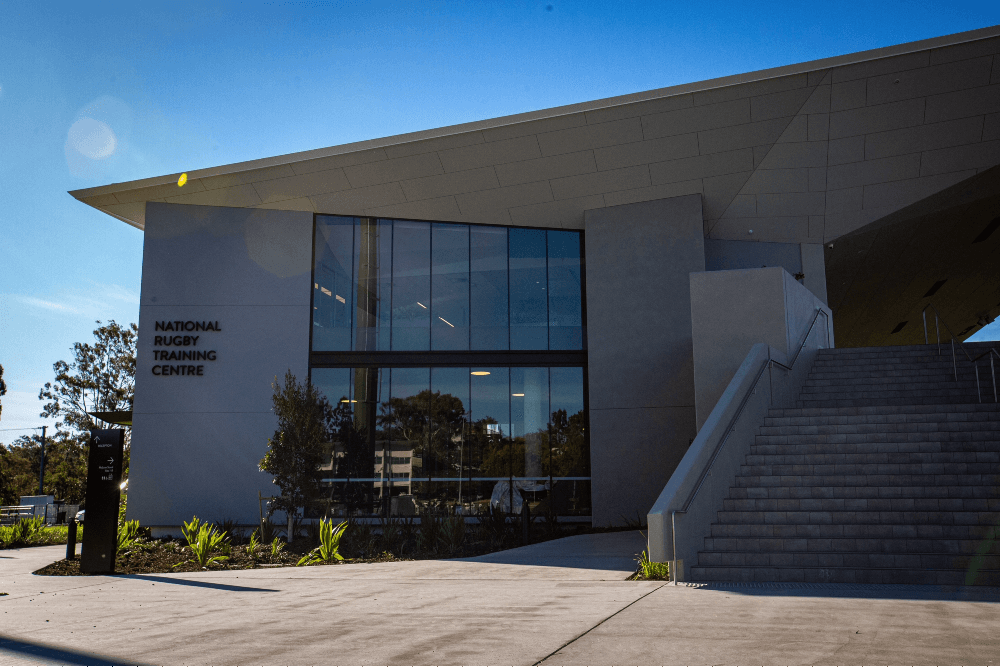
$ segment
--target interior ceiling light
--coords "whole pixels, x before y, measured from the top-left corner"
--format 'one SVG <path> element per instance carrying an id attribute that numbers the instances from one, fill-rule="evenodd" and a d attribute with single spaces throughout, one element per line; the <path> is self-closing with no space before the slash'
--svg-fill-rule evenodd
<path id="1" fill-rule="evenodd" d="M 427 306 L 419 302 L 415 302 L 422 308 L 427 309 Z"/>
<path id="2" fill-rule="evenodd" d="M 322 293 L 328 296 L 332 296 L 332 291 L 324 287 L 321 287 L 320 290 Z"/>
<path id="3" fill-rule="evenodd" d="M 524 397 L 525 394 L 523 393 L 513 393 L 512 396 L 517 397 Z"/>
<path id="4" fill-rule="evenodd" d="M 336 299 L 340 302 L 346 304 L 346 299 L 343 297 L 339 295 L 336 295 Z"/>
<path id="5" fill-rule="evenodd" d="M 455 328 L 455 325 L 452 324 L 446 320 L 442 317 L 438 316 L 440 317 L 437 318 L 449 326 L 453 328 Z"/>
<path id="6" fill-rule="evenodd" d="M 356 403 L 357 401 L 358 400 L 347 399 L 343 399 L 339 402 L 344 403 Z"/>
<path id="7" fill-rule="evenodd" d="M 472 370 L 471 375 L 478 376 L 483 376 L 490 375 L 490 372 L 486 371 L 473 371 Z"/>

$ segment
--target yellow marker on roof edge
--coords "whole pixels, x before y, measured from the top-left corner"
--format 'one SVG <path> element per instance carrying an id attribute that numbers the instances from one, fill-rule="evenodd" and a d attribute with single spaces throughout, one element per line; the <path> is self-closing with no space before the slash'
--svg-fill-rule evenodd
<path id="1" fill-rule="evenodd" d="M 186 173 L 182 173 L 178 180 L 178 185 L 179 187 L 183 187 L 186 183 L 188 179 L 187 180 L 187 175 Z"/>

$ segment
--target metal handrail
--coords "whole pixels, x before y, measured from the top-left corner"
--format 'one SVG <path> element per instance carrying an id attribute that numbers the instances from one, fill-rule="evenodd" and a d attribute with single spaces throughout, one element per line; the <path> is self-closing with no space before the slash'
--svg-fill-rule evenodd
<path id="1" fill-rule="evenodd" d="M 978 401 L 982 403 L 979 369 L 978 361 L 985 356 L 990 356 L 991 375 L 995 402 L 999 402 L 993 356 L 1000 358 L 1000 354 L 995 348 L 991 347 L 984 353 L 974 358 L 967 351 L 962 341 L 958 341 L 960 347 L 970 363 L 974 364 Z M 939 325 L 942 324 L 951 336 L 951 342 L 953 361 L 953 375 L 956 382 L 958 381 L 957 370 L 957 360 L 954 345 L 957 337 L 942 319 L 939 312 L 933 304 L 929 303 L 921 310 L 922 314 L 925 337 L 925 344 L 929 345 L 927 326 L 926 312 L 928 308 L 934 309 L 937 348 L 940 356 L 940 334 Z"/>
<path id="2" fill-rule="evenodd" d="M 730 421 L 727 427 L 723 438 L 716 447 L 708 464 L 703 470 L 695 487 L 689 495 L 681 509 L 671 511 L 671 528 L 672 550 L 674 557 L 671 567 L 671 572 L 676 572 L 676 535 L 675 518 L 677 513 L 686 513 L 695 498 L 702 487 L 712 468 L 722 451 L 730 436 L 735 430 L 735 425 L 740 418 L 751 396 L 756 395 L 757 387 L 765 371 L 777 365 L 790 372 L 794 366 L 798 357 L 809 338 L 821 313 L 828 320 L 827 343 L 829 343 L 829 315 L 822 308 L 817 308 L 813 319 L 794 355 L 787 366 L 780 362 L 771 358 L 769 345 L 767 362 L 763 364 L 751 387 L 746 393 L 736 413 Z"/>

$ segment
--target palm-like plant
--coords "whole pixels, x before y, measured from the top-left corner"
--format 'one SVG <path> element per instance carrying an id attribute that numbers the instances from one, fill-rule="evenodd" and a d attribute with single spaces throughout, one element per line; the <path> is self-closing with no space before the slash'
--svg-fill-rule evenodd
<path id="1" fill-rule="evenodd" d="M 323 519 L 320 523 L 319 531 L 320 545 L 298 561 L 297 566 L 307 565 L 319 562 L 329 562 L 335 560 L 345 560 L 339 552 L 340 541 L 349 523 L 345 521 L 334 527 L 331 520 Z"/>

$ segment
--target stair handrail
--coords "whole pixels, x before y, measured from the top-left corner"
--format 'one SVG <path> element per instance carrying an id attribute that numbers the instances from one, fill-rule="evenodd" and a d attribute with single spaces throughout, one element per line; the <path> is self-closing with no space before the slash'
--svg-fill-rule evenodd
<path id="1" fill-rule="evenodd" d="M 925 338 L 925 344 L 929 345 L 926 313 L 929 308 L 934 310 L 937 348 L 940 356 L 940 334 L 939 325 L 943 325 L 951 337 L 951 342 L 953 361 L 953 375 L 956 382 L 958 381 L 957 370 L 957 360 L 954 347 L 957 337 L 940 315 L 933 303 L 928 303 L 921 311 L 923 322 Z M 978 400 L 982 403 L 978 361 L 985 356 L 990 356 L 990 366 L 995 402 L 999 402 L 994 361 L 993 356 L 1000 358 L 1000 353 L 992 346 L 985 352 L 974 358 L 970 354 L 960 339 L 958 344 L 969 362 L 974 365 Z"/>
<path id="2" fill-rule="evenodd" d="M 756 394 L 757 387 L 765 371 L 776 365 L 781 367 L 790 372 L 793 368 L 802 350 L 805 346 L 821 313 L 827 321 L 827 343 L 829 343 L 829 316 L 823 308 L 817 308 L 814 316 L 793 357 L 788 366 L 772 358 L 770 354 L 770 346 L 768 346 L 768 359 L 762 366 L 753 383 L 746 392 L 737 411 L 728 424 L 724 436 L 716 446 L 708 463 L 703 469 L 695 486 L 680 509 L 671 510 L 671 533 L 673 560 L 671 566 L 671 572 L 676 572 L 676 527 L 675 518 L 678 513 L 686 513 L 702 487 L 712 468 L 735 429 L 736 424 L 740 418 L 751 396 Z M 676 577 L 673 582 L 676 586 Z"/>

